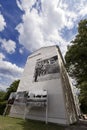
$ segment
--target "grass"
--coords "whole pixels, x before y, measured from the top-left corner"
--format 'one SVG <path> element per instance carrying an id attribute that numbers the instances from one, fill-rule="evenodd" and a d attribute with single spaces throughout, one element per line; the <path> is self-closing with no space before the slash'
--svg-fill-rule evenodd
<path id="1" fill-rule="evenodd" d="M 45 124 L 45 122 L 35 121 L 29 120 L 25 120 L 16 118 L 12 118 L 5 116 L 7 117 L 0 116 L 0 130 L 65 130 L 65 127 L 57 125 L 58 124 L 53 124 L 51 123 Z"/>

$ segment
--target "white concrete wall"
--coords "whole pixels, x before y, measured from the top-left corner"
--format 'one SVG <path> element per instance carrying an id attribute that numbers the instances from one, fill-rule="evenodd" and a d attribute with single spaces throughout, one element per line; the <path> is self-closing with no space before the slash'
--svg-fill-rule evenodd
<path id="1" fill-rule="evenodd" d="M 66 112 L 65 103 L 64 94 L 61 82 L 61 77 L 59 72 L 58 74 L 58 78 L 55 79 L 42 81 L 38 82 L 34 82 L 33 78 L 35 69 L 36 61 L 39 59 L 47 59 L 52 57 L 56 55 L 59 55 L 58 52 L 58 48 L 57 50 L 56 46 L 54 46 L 50 47 L 42 48 L 35 52 L 31 55 L 28 57 L 27 62 L 25 67 L 24 72 L 22 77 L 17 91 L 26 91 L 33 90 L 46 89 L 48 93 L 48 120 L 49 122 L 53 122 L 63 124 L 68 124 L 67 114 Z M 41 120 L 45 120 L 45 110 L 39 109 L 31 109 L 27 116 L 27 118 Z M 17 116 L 17 112 L 19 116 L 20 114 L 20 109 L 16 108 L 18 107 L 13 107 L 10 115 Z M 58 66 L 60 63 L 60 61 L 58 61 Z M 59 60 L 60 57 L 58 56 L 58 60 Z M 23 116 L 23 112 L 21 112 L 22 114 Z"/>

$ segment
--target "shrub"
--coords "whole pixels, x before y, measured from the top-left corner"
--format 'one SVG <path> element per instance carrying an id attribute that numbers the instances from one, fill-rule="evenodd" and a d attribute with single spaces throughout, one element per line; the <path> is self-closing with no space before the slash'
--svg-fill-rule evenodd
<path id="1" fill-rule="evenodd" d="M 6 105 L 7 102 L 6 101 L 2 101 L 1 103 L 0 101 L 0 115 L 3 115 Z"/>

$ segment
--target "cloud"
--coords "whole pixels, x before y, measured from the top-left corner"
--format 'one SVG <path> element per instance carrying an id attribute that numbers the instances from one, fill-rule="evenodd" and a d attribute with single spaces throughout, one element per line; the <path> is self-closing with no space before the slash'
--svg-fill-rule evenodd
<path id="1" fill-rule="evenodd" d="M 22 54 L 24 53 L 24 47 L 23 47 L 19 49 L 19 53 Z"/>
<path id="2" fill-rule="evenodd" d="M 19 33 L 19 43 L 23 45 L 24 47 L 30 51 L 33 51 L 43 46 L 47 46 L 57 44 L 55 45 L 59 45 L 63 52 L 66 51 L 66 48 L 70 41 L 66 41 L 65 38 L 67 36 L 62 37 L 61 32 L 64 29 L 70 30 L 74 28 L 78 23 L 78 19 L 80 19 L 84 16 L 86 15 L 87 5 L 87 1 L 85 0 L 71 0 L 73 1 L 65 0 L 44 0 L 31 0 L 33 1 L 26 0 L 26 3 L 25 0 L 17 0 L 17 4 L 20 9 L 24 11 L 24 13 L 22 19 L 22 23 L 18 24 L 16 28 Z M 72 36 L 74 37 L 75 33 L 74 35 L 72 31 Z M 40 6 L 37 6 L 38 5 Z"/>
<path id="3" fill-rule="evenodd" d="M 20 79 L 24 69 L 20 67 L 19 67 L 15 64 L 13 64 L 8 61 L 2 60 L 6 58 L 5 57 L 3 54 L 4 53 L 0 53 L 0 90 L 3 89 L 1 90 L 6 90 L 6 88 L 8 88 L 13 81 L 19 79 Z"/>
<path id="4" fill-rule="evenodd" d="M 72 29 L 75 25 L 76 20 L 77 22 L 77 14 L 73 11 L 70 12 L 69 10 L 66 10 L 66 15 L 65 13 L 66 17 L 66 25 L 67 29 Z"/>
<path id="5" fill-rule="evenodd" d="M 16 47 L 16 43 L 14 41 L 10 40 L 2 39 L 0 38 L 1 45 L 2 49 L 6 50 L 6 52 L 11 54 L 15 52 Z"/>
<path id="6" fill-rule="evenodd" d="M 19 79 L 20 79 L 23 72 L 23 68 L 19 67 L 15 64 L 13 64 L 7 61 L 0 60 L 0 80 L 1 82 L 0 87 L 3 89 L 5 89 L 7 85 L 9 88 L 9 86 L 14 80 Z M 2 87 L 6 86 L 5 87 L 5 88 Z"/>
<path id="7" fill-rule="evenodd" d="M 21 10 L 25 10 L 26 11 L 30 9 L 33 4 L 34 4 L 36 0 L 30 0 L 32 1 L 26 0 L 26 3 L 25 0 L 16 0 L 18 6 Z"/>
<path id="8" fill-rule="evenodd" d="M 38 14 L 38 9 L 32 8 L 33 6 L 33 5 L 35 1 L 32 2 L 28 1 L 24 2 L 24 0 L 22 0 L 20 5 L 23 10 L 24 8 L 25 13 L 22 18 L 23 22 L 24 23 L 20 23 L 16 28 L 20 34 L 19 39 L 20 44 L 21 44 L 30 51 L 32 51 L 39 48 L 40 47 L 50 45 L 56 44 L 61 41 L 60 34 L 58 31 L 59 30 L 65 26 L 65 21 L 64 12 L 61 8 L 57 8 L 56 4 L 56 0 L 53 2 L 49 0 L 48 1 L 46 0 L 42 1 L 42 10 L 41 14 Z M 32 9 L 31 11 L 31 7 Z M 19 7 L 19 4 L 18 5 Z"/>
<path id="9" fill-rule="evenodd" d="M 6 74 L 9 75 L 16 76 L 16 74 L 19 75 L 23 72 L 23 69 L 19 67 L 15 64 L 13 64 L 7 61 L 2 61 L 4 60 L 0 61 L 0 73 Z"/>
<path id="10" fill-rule="evenodd" d="M 80 15 L 84 17 L 86 14 L 87 16 L 87 3 L 84 8 L 83 6 L 79 13 L 79 15 Z"/>
<path id="11" fill-rule="evenodd" d="M 0 53 L 0 60 L 1 60 L 5 59 L 5 55 L 2 53 Z"/>
<path id="12" fill-rule="evenodd" d="M 6 23 L 4 18 L 2 14 L 0 14 L 0 31 L 3 31 L 6 26 Z"/>
<path id="13" fill-rule="evenodd" d="M 9 86 L 2 83 L 0 83 L 0 92 L 2 90 L 6 91 L 6 90 Z"/>

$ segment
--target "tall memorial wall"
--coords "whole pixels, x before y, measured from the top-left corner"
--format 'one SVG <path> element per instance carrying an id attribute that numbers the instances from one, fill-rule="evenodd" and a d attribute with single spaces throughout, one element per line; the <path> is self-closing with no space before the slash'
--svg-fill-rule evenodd
<path id="1" fill-rule="evenodd" d="M 47 92 L 47 107 L 45 110 L 45 107 L 32 107 L 32 108 L 28 106 L 22 105 L 13 104 L 10 112 L 10 116 L 24 118 L 25 108 L 26 106 L 26 113 L 25 118 L 37 120 L 45 121 L 46 118 L 45 117 L 47 116 L 47 121 L 50 122 L 62 124 L 71 124 L 77 121 L 77 115 L 75 106 L 72 93 L 69 79 L 68 75 L 64 66 L 64 62 L 60 51 L 59 47 L 55 46 L 51 46 L 49 47 L 45 47 L 41 48 L 30 55 L 27 59 L 27 61 L 24 70 L 23 75 L 20 82 L 17 92 L 25 91 L 29 92 L 38 93 L 36 94 L 38 98 L 38 95 L 42 90 L 46 90 Z M 47 113 L 46 115 L 46 110 L 47 108 Z"/>

